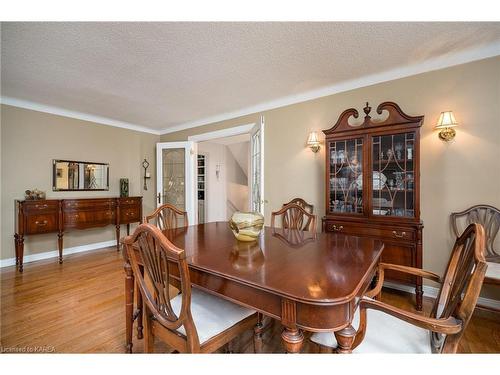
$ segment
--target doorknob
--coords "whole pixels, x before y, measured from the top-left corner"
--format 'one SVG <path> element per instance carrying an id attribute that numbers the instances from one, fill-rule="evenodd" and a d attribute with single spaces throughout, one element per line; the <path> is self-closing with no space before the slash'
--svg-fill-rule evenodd
<path id="1" fill-rule="evenodd" d="M 161 201 L 161 193 L 158 193 L 158 202 L 160 205 Z"/>

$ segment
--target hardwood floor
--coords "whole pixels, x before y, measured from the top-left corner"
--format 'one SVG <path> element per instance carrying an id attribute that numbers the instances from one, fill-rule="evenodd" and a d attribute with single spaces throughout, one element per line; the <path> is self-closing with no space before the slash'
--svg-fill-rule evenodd
<path id="1" fill-rule="evenodd" d="M 1 288 L 0 346 L 1 352 L 24 351 L 67 353 L 124 353 L 125 340 L 124 297 L 124 281 L 123 261 L 120 253 L 113 248 L 109 248 L 91 252 L 76 254 L 65 257 L 64 265 L 60 265 L 53 259 L 27 264 L 22 274 L 16 272 L 14 266 L 1 269 Z M 500 353 L 500 314 L 477 309 L 467 329 L 458 351 L 464 353 Z M 264 335 L 264 353 L 283 353 L 280 339 L 281 327 L 279 323 L 268 320 L 270 327 Z M 400 307 L 412 310 L 414 296 L 391 290 L 383 290 L 383 300 Z M 233 352 L 253 352 L 252 335 L 250 331 L 230 346 Z M 318 353 L 318 347 L 306 341 L 303 352 Z M 142 340 L 137 340 L 134 336 L 134 352 L 142 352 Z M 159 344 L 155 347 L 157 352 L 170 352 L 167 347 Z M 424 311 L 430 310 L 431 300 L 427 298 L 424 301 Z"/>

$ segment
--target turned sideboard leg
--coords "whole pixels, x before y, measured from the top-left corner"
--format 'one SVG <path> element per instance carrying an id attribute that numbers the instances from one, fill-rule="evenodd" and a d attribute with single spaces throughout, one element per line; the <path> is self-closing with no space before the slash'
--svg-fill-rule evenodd
<path id="1" fill-rule="evenodd" d="M 285 327 L 281 335 L 282 340 L 284 346 L 287 353 L 300 353 L 304 339 L 303 333 L 300 329 L 296 328 L 291 328 Z"/>
<path id="2" fill-rule="evenodd" d="M 115 226 L 116 232 L 116 243 L 117 251 L 120 251 L 120 226 L 119 224 Z"/>
<path id="3" fill-rule="evenodd" d="M 18 266 L 19 262 L 19 246 L 18 235 L 17 232 L 14 236 L 15 246 L 15 254 L 16 266 Z"/>
<path id="4" fill-rule="evenodd" d="M 128 261 L 124 264 L 125 274 L 125 301 L 126 301 L 125 305 L 126 337 L 126 349 L 127 353 L 132 353 L 132 347 L 133 345 L 132 340 L 133 320 L 134 322 L 133 313 L 134 287 L 134 278 L 131 266 Z"/>
<path id="5" fill-rule="evenodd" d="M 18 264 L 18 268 L 19 272 L 23 272 L 23 264 L 24 244 L 24 235 L 18 235 L 18 259 L 19 257 Z"/>
<path id="6" fill-rule="evenodd" d="M 343 353 L 343 354 L 352 352 L 352 345 L 355 339 L 356 331 L 352 325 L 348 325 L 348 326 L 341 330 L 334 333 L 338 344 L 338 348 L 337 349 L 338 353 Z"/>
<path id="7" fill-rule="evenodd" d="M 59 232 L 58 235 L 58 241 L 59 259 L 59 264 L 62 264 L 63 262 L 63 232 Z"/>

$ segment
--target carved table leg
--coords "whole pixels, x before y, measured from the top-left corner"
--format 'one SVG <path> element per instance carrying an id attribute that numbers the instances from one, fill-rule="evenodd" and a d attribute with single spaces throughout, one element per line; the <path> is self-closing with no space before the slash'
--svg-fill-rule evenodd
<path id="1" fill-rule="evenodd" d="M 349 325 L 342 330 L 334 332 L 338 345 L 337 351 L 340 353 L 352 353 L 352 346 L 356 334 L 356 330 L 354 329 L 352 325 Z"/>
<path id="2" fill-rule="evenodd" d="M 130 234 L 130 225 L 128 222 L 127 227 L 127 236 L 131 235 Z"/>
<path id="3" fill-rule="evenodd" d="M 58 241 L 59 259 L 59 264 L 62 264 L 63 262 L 63 232 L 59 232 L 61 233 L 58 233 Z"/>
<path id="4" fill-rule="evenodd" d="M 126 350 L 128 353 L 132 353 L 132 349 L 133 343 L 132 343 L 133 317 L 133 311 L 134 289 L 134 278 L 131 266 L 127 261 L 124 265 L 126 275 L 125 280 L 125 293 L 126 301 L 125 305 L 126 335 Z"/>
<path id="5" fill-rule="evenodd" d="M 18 257 L 19 259 L 18 264 L 18 268 L 19 272 L 23 272 L 23 262 L 24 244 L 24 236 L 22 235 L 18 235 Z"/>
<path id="6" fill-rule="evenodd" d="M 302 331 L 297 328 L 291 328 L 285 327 L 281 335 L 282 341 L 283 339 L 283 344 L 287 353 L 300 353 L 301 348 L 304 340 L 304 336 Z"/>
<path id="7" fill-rule="evenodd" d="M 254 328 L 254 352 L 257 353 L 262 353 L 263 345 L 262 335 L 263 333 L 263 324 L 262 319 L 263 321 L 263 316 L 261 313 L 257 313 L 257 322 Z"/>
<path id="8" fill-rule="evenodd" d="M 118 223 L 115 227 L 116 231 L 116 243 L 117 251 L 120 251 L 120 226 Z"/>

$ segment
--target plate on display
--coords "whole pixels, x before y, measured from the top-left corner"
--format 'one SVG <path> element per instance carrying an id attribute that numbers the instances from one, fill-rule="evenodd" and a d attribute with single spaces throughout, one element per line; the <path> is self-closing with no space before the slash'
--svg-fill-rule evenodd
<path id="1" fill-rule="evenodd" d="M 386 176 L 382 173 L 374 171 L 373 174 L 373 189 L 378 190 L 382 189 L 385 184 L 387 180 Z M 360 174 L 357 179 L 356 181 L 357 187 L 358 185 L 358 190 L 362 190 L 363 178 L 362 174 Z"/>

